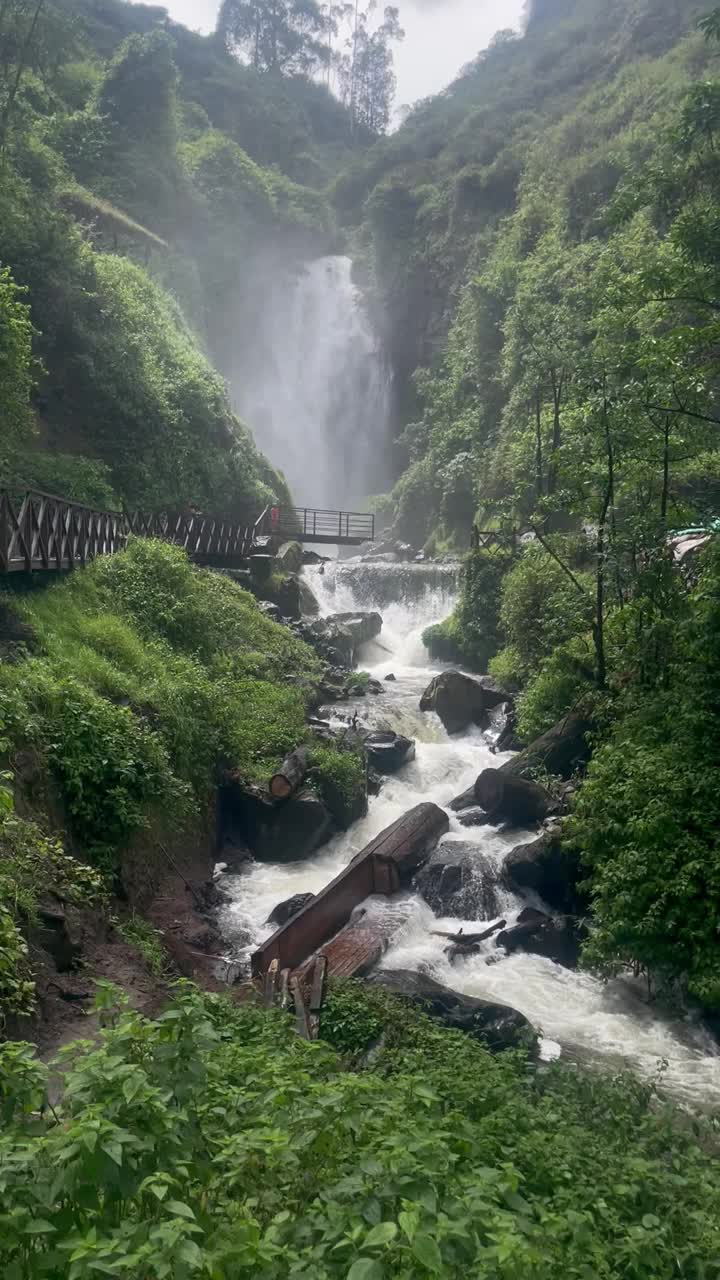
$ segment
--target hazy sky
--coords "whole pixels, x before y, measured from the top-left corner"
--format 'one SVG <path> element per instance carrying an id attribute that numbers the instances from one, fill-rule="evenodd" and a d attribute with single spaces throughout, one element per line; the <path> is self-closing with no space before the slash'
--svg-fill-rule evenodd
<path id="1" fill-rule="evenodd" d="M 463 66 L 487 45 L 496 30 L 517 26 L 524 7 L 524 0 L 395 0 L 400 9 L 401 20 L 406 32 L 405 42 L 394 52 L 398 82 L 397 104 L 408 104 L 443 89 Z M 219 0 L 161 0 L 174 19 L 196 30 L 209 31 L 214 26 Z"/>

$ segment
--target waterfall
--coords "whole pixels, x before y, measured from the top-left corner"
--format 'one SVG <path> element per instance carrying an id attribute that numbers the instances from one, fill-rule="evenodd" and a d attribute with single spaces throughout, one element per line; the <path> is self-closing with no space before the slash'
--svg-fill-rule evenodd
<path id="1" fill-rule="evenodd" d="M 235 360 L 232 381 L 235 402 L 242 417 L 248 422 L 261 449 L 285 476 L 297 505 L 337 508 L 355 504 L 386 486 L 391 390 L 391 376 L 361 294 L 352 279 L 352 262 L 345 256 L 316 259 L 294 273 L 277 274 L 263 294 L 262 301 Z"/>

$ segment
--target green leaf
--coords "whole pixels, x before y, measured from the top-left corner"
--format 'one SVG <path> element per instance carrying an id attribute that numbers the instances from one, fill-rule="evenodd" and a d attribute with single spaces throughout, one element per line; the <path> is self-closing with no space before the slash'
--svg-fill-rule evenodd
<path id="1" fill-rule="evenodd" d="M 374 1260 L 361 1258 L 354 1262 L 347 1275 L 347 1280 L 383 1280 L 384 1271 L 382 1266 L 378 1261 Z"/>
<path id="2" fill-rule="evenodd" d="M 169 1200 L 165 1206 L 171 1214 L 195 1221 L 195 1215 L 192 1209 L 187 1205 L 182 1202 L 175 1200 Z"/>
<path id="3" fill-rule="evenodd" d="M 27 1235 L 41 1235 L 55 1232 L 57 1228 L 45 1219 L 35 1219 L 22 1229 L 22 1234 Z"/>
<path id="4" fill-rule="evenodd" d="M 370 1231 L 364 1242 L 364 1247 L 369 1248 L 389 1244 L 396 1236 L 398 1232 L 398 1228 L 396 1223 L 391 1221 L 381 1222 Z"/>
<path id="5" fill-rule="evenodd" d="M 412 1248 L 415 1256 L 425 1267 L 432 1271 L 439 1272 L 442 1267 L 442 1260 L 439 1248 L 436 1241 L 426 1233 L 419 1233 L 413 1240 Z"/>

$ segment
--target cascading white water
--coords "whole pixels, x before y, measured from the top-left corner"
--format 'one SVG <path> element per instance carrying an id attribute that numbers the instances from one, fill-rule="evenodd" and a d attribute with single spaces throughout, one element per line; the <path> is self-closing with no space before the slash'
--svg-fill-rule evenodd
<path id="1" fill-rule="evenodd" d="M 385 623 L 379 641 L 366 646 L 362 664 L 381 680 L 391 672 L 396 678 L 379 697 L 360 700 L 341 711 L 356 711 L 363 721 L 414 736 L 417 742 L 416 760 L 386 782 L 380 796 L 370 801 L 370 814 L 307 861 L 291 865 L 250 864 L 245 874 L 225 879 L 234 900 L 224 914 L 224 929 L 237 954 L 245 954 L 274 930 L 266 921 L 275 904 L 300 892 L 318 892 L 378 832 L 423 799 L 447 806 L 453 796 L 470 786 L 480 771 L 504 758 L 491 754 L 488 742 L 477 729 L 450 739 L 436 716 L 419 713 L 420 696 L 435 671 L 421 642 L 423 628 L 447 615 L 457 590 L 457 574 L 451 566 L 410 566 L 345 562 L 307 571 L 324 613 L 366 608 L 392 598 L 393 603 L 382 607 Z M 544 958 L 518 953 L 489 964 L 499 954 L 491 938 L 479 955 L 451 965 L 445 953 L 446 943 L 432 931 L 475 931 L 488 920 L 437 919 L 419 894 L 407 893 L 392 899 L 372 899 L 367 909 L 384 916 L 392 940 L 382 967 L 420 970 L 460 992 L 514 1007 L 524 1013 L 542 1034 L 544 1054 L 549 1058 L 561 1051 L 568 1056 L 605 1064 L 610 1069 L 631 1068 L 650 1079 L 664 1062 L 663 1087 L 669 1093 L 698 1107 L 720 1105 L 720 1056 L 712 1038 L 701 1027 L 683 1019 L 669 1020 L 647 1005 L 634 982 L 618 980 L 606 984 L 587 973 L 565 969 Z M 501 884 L 502 863 L 509 849 L 530 837 L 524 833 L 462 828 L 452 813 L 449 840 L 473 845 L 485 871 L 495 869 L 497 907 L 510 922 L 524 903 Z"/>
<path id="2" fill-rule="evenodd" d="M 390 373 L 360 294 L 352 279 L 352 263 L 348 257 L 336 256 L 314 260 L 289 277 L 287 271 L 269 279 L 252 328 L 237 356 L 233 388 L 238 410 L 251 426 L 257 442 L 276 467 L 283 471 L 297 504 L 336 509 L 381 490 L 385 483 L 391 392 Z"/>

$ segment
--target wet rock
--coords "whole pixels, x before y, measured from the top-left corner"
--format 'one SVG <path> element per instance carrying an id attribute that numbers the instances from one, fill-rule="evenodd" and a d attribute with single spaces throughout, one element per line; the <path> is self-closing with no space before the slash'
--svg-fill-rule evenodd
<path id="1" fill-rule="evenodd" d="M 578 714 L 570 713 L 539 738 L 535 740 L 513 759 L 502 766 L 502 773 L 523 777 L 540 769 L 568 780 L 576 770 L 586 764 L 591 754 L 588 737 L 591 727 L 590 722 Z"/>
<path id="2" fill-rule="evenodd" d="M 476 805 L 465 809 L 458 813 L 458 820 L 461 826 L 468 828 L 490 825 L 492 824 L 491 819 L 485 810 Z"/>
<path id="3" fill-rule="evenodd" d="M 298 574 L 302 568 L 303 560 L 303 553 L 302 546 L 297 542 L 293 541 L 289 541 L 282 544 L 276 553 L 276 560 L 283 570 L 289 573 Z"/>
<path id="4" fill-rule="evenodd" d="M 269 618 L 273 621 L 278 623 L 282 623 L 282 614 L 278 605 L 271 601 L 260 600 L 257 607 Z"/>
<path id="5" fill-rule="evenodd" d="M 299 580 L 300 604 L 302 616 L 313 617 L 317 617 L 320 613 L 320 605 L 312 589 L 306 580 L 301 576 Z"/>
<path id="6" fill-rule="evenodd" d="M 268 923 L 275 924 L 279 927 L 284 925 L 314 899 L 315 895 L 311 893 L 300 893 L 278 904 L 268 918 Z"/>
<path id="7" fill-rule="evenodd" d="M 380 774 L 393 774 L 415 758 L 415 741 L 391 732 L 372 732 L 365 738 L 365 745 L 370 763 Z"/>
<path id="8" fill-rule="evenodd" d="M 584 909 L 585 903 L 577 886 L 583 875 L 578 854 L 562 846 L 559 826 L 544 830 L 535 840 L 515 846 L 506 857 L 502 875 L 509 888 L 517 892 L 534 891 L 553 909 L 565 912 L 575 912 Z"/>
<path id="9" fill-rule="evenodd" d="M 474 844 L 461 841 L 450 841 L 439 846 L 416 876 L 415 887 L 436 915 L 468 920 L 492 920 L 500 911 L 497 892 L 498 884 L 498 869 Z"/>
<path id="10" fill-rule="evenodd" d="M 567 915 L 552 918 L 530 907 L 521 912 L 517 924 L 497 934 L 496 945 L 511 954 L 519 950 L 547 958 L 564 967 L 572 969 L 577 968 L 582 942 L 587 933 L 584 925 L 574 917 Z"/>
<path id="11" fill-rule="evenodd" d="M 293 629 L 298 636 L 315 649 L 317 653 L 333 666 L 353 668 L 360 647 L 379 634 L 383 626 L 381 615 L 375 612 L 340 614 L 297 623 Z"/>
<path id="12" fill-rule="evenodd" d="M 229 782 L 223 788 L 221 800 L 221 820 L 224 825 L 224 838 L 247 843 L 253 855 L 260 861 L 277 862 L 299 861 L 309 856 L 329 838 L 333 829 L 332 817 L 327 807 L 310 788 L 299 791 L 289 799 L 278 803 L 274 802 L 268 793 L 253 787 L 243 787 Z"/>
<path id="13" fill-rule="evenodd" d="M 463 995 L 443 986 L 424 974 L 410 971 L 376 971 L 367 980 L 409 1000 L 430 1016 L 447 1027 L 463 1031 L 495 1051 L 518 1048 L 533 1048 L 536 1042 L 536 1033 L 526 1018 L 519 1012 L 511 1008 Z"/>
<path id="14" fill-rule="evenodd" d="M 518 826 L 527 826 L 544 819 L 553 811 L 555 804 L 548 792 L 536 782 L 509 774 L 497 769 L 486 769 L 479 775 L 474 788 L 476 801 L 490 817 L 493 824 L 505 823 Z"/>
<path id="15" fill-rule="evenodd" d="M 397 681 L 397 677 L 393 673 L 389 673 L 385 678 L 385 681 L 393 683 Z"/>
<path id="16" fill-rule="evenodd" d="M 488 713 L 494 707 L 511 699 L 491 677 L 472 677 L 458 671 L 445 671 L 435 677 L 422 696 L 419 707 L 423 711 L 433 711 L 439 716 L 449 734 L 461 733 L 473 723 L 485 729 L 489 723 Z"/>
<path id="17" fill-rule="evenodd" d="M 36 915 L 36 922 L 29 931 L 29 941 L 32 947 L 44 950 L 52 958 L 58 973 L 66 973 L 77 967 L 82 953 L 82 945 L 74 936 L 64 907 L 60 901 L 49 897 L 38 904 Z"/>

